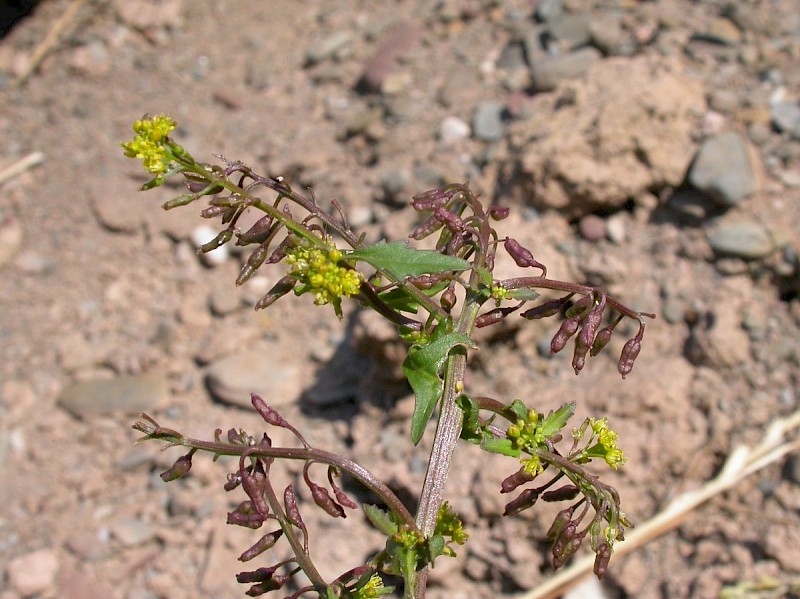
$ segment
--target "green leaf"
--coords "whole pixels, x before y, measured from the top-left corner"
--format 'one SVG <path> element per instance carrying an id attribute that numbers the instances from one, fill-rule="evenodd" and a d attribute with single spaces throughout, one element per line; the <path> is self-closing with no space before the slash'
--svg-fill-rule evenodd
<path id="1" fill-rule="evenodd" d="M 507 299 L 511 299 L 529 301 L 533 301 L 539 298 L 540 294 L 534 290 L 529 288 L 520 288 L 516 289 L 507 290 L 505 298 Z"/>
<path id="2" fill-rule="evenodd" d="M 525 421 L 527 420 L 528 410 L 527 406 L 520 400 L 516 399 L 506 408 L 516 415 L 518 419 Z"/>
<path id="3" fill-rule="evenodd" d="M 547 438 L 551 437 L 563 429 L 569 419 L 574 413 L 577 404 L 573 401 L 565 404 L 555 412 L 551 411 L 542 423 L 541 430 L 542 434 Z"/>
<path id="4" fill-rule="evenodd" d="M 367 517 L 375 528 L 385 535 L 387 536 L 391 536 L 398 532 L 399 528 L 392 518 L 390 513 L 381 509 L 376 506 L 368 504 L 363 504 L 363 509 Z"/>
<path id="5" fill-rule="evenodd" d="M 381 243 L 347 253 L 346 258 L 364 261 L 379 269 L 391 274 L 398 282 L 409 276 L 417 276 L 442 272 L 467 270 L 471 267 L 467 261 L 456 257 L 445 255 L 433 250 L 421 250 L 410 247 L 404 242 L 394 242 L 389 244 Z"/>
<path id="6" fill-rule="evenodd" d="M 488 287 L 492 287 L 493 283 L 493 277 L 491 271 L 484 267 L 477 267 L 476 271 L 482 283 Z"/>
<path id="7" fill-rule="evenodd" d="M 409 353 L 403 364 L 403 370 L 416 396 L 416 402 L 412 420 L 411 438 L 414 445 L 418 444 L 424 432 L 425 427 L 443 391 L 444 383 L 439 374 L 451 350 L 455 347 L 460 345 L 475 348 L 475 344 L 463 333 L 451 332 L 422 347 L 413 346 L 409 349 Z"/>
<path id="8" fill-rule="evenodd" d="M 419 306 L 419 301 L 410 293 L 401 286 L 379 294 L 380 299 L 390 307 L 396 310 L 412 313 L 417 313 Z M 427 296 L 432 297 L 445 289 L 449 285 L 449 281 L 441 281 L 430 288 L 420 290 Z"/>
<path id="9" fill-rule="evenodd" d="M 428 540 L 428 549 L 430 556 L 431 563 L 435 560 L 435 558 L 443 554 L 445 549 L 445 538 L 441 535 L 432 535 Z"/>
<path id="10" fill-rule="evenodd" d="M 521 450 L 513 445 L 513 443 L 510 439 L 494 436 L 489 433 L 488 432 L 481 446 L 486 451 L 517 458 L 521 455 Z"/>
<path id="11" fill-rule="evenodd" d="M 479 443 L 482 439 L 482 433 L 479 424 L 479 411 L 477 403 L 474 399 L 467 395 L 463 394 L 457 398 L 456 402 L 459 407 L 464 413 L 462 428 L 460 438 L 473 443 Z"/>

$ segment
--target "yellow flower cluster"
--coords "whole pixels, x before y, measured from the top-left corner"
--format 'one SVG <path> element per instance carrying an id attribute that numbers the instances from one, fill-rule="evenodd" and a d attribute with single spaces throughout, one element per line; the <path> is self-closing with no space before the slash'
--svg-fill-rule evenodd
<path id="1" fill-rule="evenodd" d="M 300 290 L 313 293 L 316 305 L 324 305 L 330 303 L 337 305 L 342 296 L 351 297 L 359 292 L 363 277 L 360 272 L 337 265 L 342 257 L 342 252 L 334 247 L 329 249 L 309 248 L 300 246 L 286 250 L 286 260 L 291 266 L 291 275 L 298 279 L 306 288 Z"/>
<path id="2" fill-rule="evenodd" d="M 378 574 L 373 574 L 364 586 L 354 592 L 353 595 L 354 599 L 376 599 L 381 596 L 386 594 L 390 591 L 383 585 L 383 581 Z"/>
<path id="3" fill-rule="evenodd" d="M 513 443 L 515 447 L 522 449 L 526 449 L 532 453 L 529 457 L 523 458 L 522 462 L 524 470 L 533 476 L 535 476 L 542 472 L 544 468 L 535 452 L 536 448 L 544 441 L 544 436 L 541 430 L 541 425 L 538 413 L 533 409 L 529 409 L 526 419 L 518 419 L 516 423 L 509 426 L 507 430 L 507 436 Z"/>
<path id="4" fill-rule="evenodd" d="M 126 156 L 141 160 L 145 169 L 151 173 L 156 175 L 164 173 L 170 161 L 165 144 L 169 134 L 176 126 L 176 121 L 165 115 L 158 115 L 151 118 L 146 116 L 134 123 L 133 129 L 136 135 L 132 141 L 121 144 Z"/>
<path id="5" fill-rule="evenodd" d="M 598 436 L 598 444 L 605 452 L 604 458 L 610 467 L 616 470 L 620 466 L 624 465 L 627 460 L 621 449 L 617 448 L 616 444 L 618 436 L 616 432 L 608 428 L 607 417 L 600 419 L 590 419 L 590 425 L 593 431 Z"/>

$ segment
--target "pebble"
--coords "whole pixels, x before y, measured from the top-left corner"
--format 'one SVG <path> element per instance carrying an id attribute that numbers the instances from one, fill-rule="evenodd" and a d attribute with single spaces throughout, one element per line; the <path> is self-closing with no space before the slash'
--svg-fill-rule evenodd
<path id="1" fill-rule="evenodd" d="M 218 235 L 219 231 L 208 225 L 196 226 L 191 232 L 190 239 L 194 250 L 197 251 L 202 245 L 211 241 Z M 209 266 L 217 266 L 226 262 L 229 256 L 229 249 L 226 244 L 209 252 L 199 254 L 200 258 L 205 265 Z"/>
<path id="2" fill-rule="evenodd" d="M 56 270 L 57 264 L 55 261 L 33 250 L 25 250 L 18 255 L 14 261 L 14 265 L 21 271 L 26 274 L 35 275 L 40 275 L 52 272 Z M 0 258 L 0 264 L 2 264 L 2 258 Z"/>
<path id="3" fill-rule="evenodd" d="M 774 104 L 771 108 L 771 113 L 772 123 L 779 132 L 789 133 L 795 137 L 800 139 L 800 104 L 793 102 L 784 101 Z"/>
<path id="4" fill-rule="evenodd" d="M 548 22 L 560 16 L 564 13 L 564 4 L 563 0 L 542 0 L 536 4 L 536 7 L 534 15 L 537 20 L 541 22 Z"/>
<path id="5" fill-rule="evenodd" d="M 589 44 L 591 37 L 591 22 L 588 15 L 584 13 L 577 14 L 564 14 L 549 20 L 547 26 L 548 30 L 552 37 L 558 41 L 562 50 L 572 50 Z"/>
<path id="6" fill-rule="evenodd" d="M 155 374 L 126 376 L 105 380 L 92 380 L 75 383 L 62 390 L 58 399 L 59 405 L 78 418 L 98 414 L 118 412 L 135 413 L 151 410 L 164 405 L 170 397 L 168 380 L 164 376 Z"/>
<path id="7" fill-rule="evenodd" d="M 366 91 L 379 91 L 382 87 L 384 81 L 388 76 L 397 67 L 398 59 L 412 50 L 419 44 L 421 36 L 421 30 L 414 25 L 405 23 L 397 26 L 390 31 L 375 53 L 365 65 L 360 84 Z"/>
<path id="8" fill-rule="evenodd" d="M 717 226 L 708 233 L 709 244 L 718 255 L 738 257 L 746 260 L 763 258 L 772 252 L 774 248 L 774 241 L 770 232 L 757 223 L 749 221 L 741 221 Z"/>
<path id="9" fill-rule="evenodd" d="M 59 599 L 108 599 L 114 597 L 115 593 L 113 587 L 107 582 L 97 580 L 83 573 L 76 570 L 68 573 L 59 580 Z"/>
<path id="10" fill-rule="evenodd" d="M 103 42 L 99 40 L 93 40 L 87 44 L 77 47 L 73 52 L 71 59 L 71 67 L 81 74 L 90 77 L 98 77 L 106 74 L 110 71 L 111 65 L 110 56 L 108 50 Z"/>
<path id="11" fill-rule="evenodd" d="M 20 556 L 9 561 L 6 570 L 7 581 L 10 588 L 17 592 L 21 597 L 29 597 L 43 593 L 53 587 L 60 565 L 58 555 L 54 550 L 45 548 Z"/>
<path id="12" fill-rule="evenodd" d="M 601 217 L 594 214 L 589 214 L 582 217 L 578 223 L 578 231 L 584 239 L 594 242 L 604 239 L 606 235 L 606 221 Z"/>
<path id="13" fill-rule="evenodd" d="M 446 117 L 442 121 L 439 128 L 439 140 L 445 145 L 451 145 L 468 137 L 471 132 L 470 126 L 463 120 L 456 116 L 451 115 Z"/>
<path id="14" fill-rule="evenodd" d="M 256 393 L 269 403 L 278 407 L 292 403 L 297 399 L 303 388 L 300 376 L 300 369 L 294 361 L 284 357 L 276 347 L 268 351 L 248 351 L 223 358 L 209 366 L 206 375 L 206 383 L 214 398 L 221 402 L 248 409 L 252 409 L 250 394 Z"/>
<path id="15" fill-rule="evenodd" d="M 311 45 L 306 51 L 305 58 L 306 66 L 312 66 L 334 56 L 352 44 L 353 38 L 352 34 L 347 31 L 341 30 L 333 33 Z"/>
<path id="16" fill-rule="evenodd" d="M 484 141 L 497 141 L 502 138 L 504 131 L 503 114 L 504 108 L 502 104 L 495 102 L 483 102 L 477 108 L 473 117 L 473 134 L 475 138 Z"/>
<path id="17" fill-rule="evenodd" d="M 625 213 L 619 213 L 612 216 L 606 220 L 606 235 L 611 242 L 619 245 L 623 243 L 627 237 L 626 232 L 626 225 L 627 217 Z"/>
<path id="18" fill-rule="evenodd" d="M 726 207 L 734 206 L 757 189 L 757 183 L 750 160 L 746 143 L 737 132 L 726 132 L 707 138 L 701 145 L 690 168 L 688 177 L 689 183 Z"/>
<path id="19" fill-rule="evenodd" d="M 137 518 L 124 518 L 113 523 L 110 527 L 112 535 L 124 546 L 129 547 L 145 543 L 155 538 L 156 534 L 156 527 Z"/>
<path id="20" fill-rule="evenodd" d="M 539 58 L 530 66 L 535 90 L 541 92 L 554 90 L 561 82 L 581 76 L 594 64 L 600 60 L 601 54 L 597 49 L 589 47 L 566 54 L 545 58 Z"/>

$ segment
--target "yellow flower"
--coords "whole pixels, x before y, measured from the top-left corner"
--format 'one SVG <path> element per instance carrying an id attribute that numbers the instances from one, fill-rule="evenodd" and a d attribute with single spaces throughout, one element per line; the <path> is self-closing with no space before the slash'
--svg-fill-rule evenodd
<path id="1" fill-rule="evenodd" d="M 121 144 L 127 157 L 135 158 L 141 160 L 145 169 L 149 172 L 156 175 L 164 173 L 172 160 L 167 148 L 168 135 L 176 126 L 176 121 L 165 115 L 158 115 L 151 118 L 146 116 L 134 122 L 133 129 L 136 136 L 129 142 L 125 142 Z"/>
<path id="2" fill-rule="evenodd" d="M 338 314 L 340 313 L 340 301 L 342 296 L 350 297 L 359 293 L 364 276 L 358 271 L 338 265 L 342 257 L 342 252 L 333 246 L 326 249 L 302 246 L 287 249 L 286 261 L 291 267 L 290 274 L 301 283 L 297 290 L 298 294 L 309 292 L 313 294 L 317 305 L 333 304 Z"/>

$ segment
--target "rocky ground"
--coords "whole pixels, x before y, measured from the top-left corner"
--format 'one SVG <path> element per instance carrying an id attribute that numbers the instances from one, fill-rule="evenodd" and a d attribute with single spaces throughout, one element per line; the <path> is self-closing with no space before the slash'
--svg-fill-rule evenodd
<path id="1" fill-rule="evenodd" d="M 193 250 L 209 235 L 193 209 L 164 213 L 157 207 L 179 189 L 138 193 L 141 167 L 123 158 L 119 144 L 142 113 L 169 113 L 181 123 L 174 137 L 201 160 L 219 153 L 342 202 L 356 228 L 373 238 L 404 238 L 414 220 L 409 195 L 445 182 L 467 181 L 487 199 L 513 209 L 499 228 L 532 248 L 552 276 L 602 285 L 629 305 L 657 313 L 632 376 L 620 382 L 612 355 L 595 359 L 577 379 L 566 356 L 547 356 L 553 326 L 516 322 L 487 334 L 466 386 L 475 393 L 524 398 L 544 410 L 575 398 L 580 414 L 608 414 L 631 461 L 615 479 L 631 518 L 643 522 L 677 494 L 713 477 L 734 444 L 755 442 L 771 421 L 797 410 L 800 357 L 800 11 L 796 0 L 690 1 L 576 0 L 348 1 L 227 3 L 208 0 L 88 0 L 64 22 L 57 42 L 24 84 L 18 84 L 40 43 L 75 1 L 45 1 L 0 40 L 0 169 L 41 151 L 42 163 L 0 183 L 0 585 L 0 599 L 27 597 L 154 599 L 241 597 L 236 556 L 253 541 L 250 532 L 224 525 L 234 499 L 220 489 L 230 464 L 197 460 L 191 477 L 166 486 L 157 475 L 178 455 L 149 444 L 135 446 L 131 423 L 142 409 L 192 436 L 210 437 L 216 427 L 260 430 L 260 419 L 244 408 L 250 391 L 260 391 L 319 446 L 354 456 L 410 498 L 423 478 L 427 447 L 411 447 L 406 424 L 414 399 L 396 375 L 402 351 L 378 322 L 349 308 L 342 324 L 304 298 L 255 313 L 250 307 L 281 273 L 270 271 L 237 290 L 233 284 L 242 256 L 217 252 L 206 263 Z M 800 459 L 789 457 L 694 512 L 680 528 L 613 564 L 602 590 L 606 597 L 717 597 L 723 587 L 772 579 L 784 584 L 800 575 Z M 458 559 L 435 568 L 432 597 L 498 597 L 531 589 L 552 573 L 545 557 L 546 509 L 505 520 L 498 488 L 508 463 L 465 446 L 447 489 L 473 537 Z M 381 542 L 358 514 L 334 525 L 308 511 L 314 553 L 328 574 L 365 558 Z"/>

